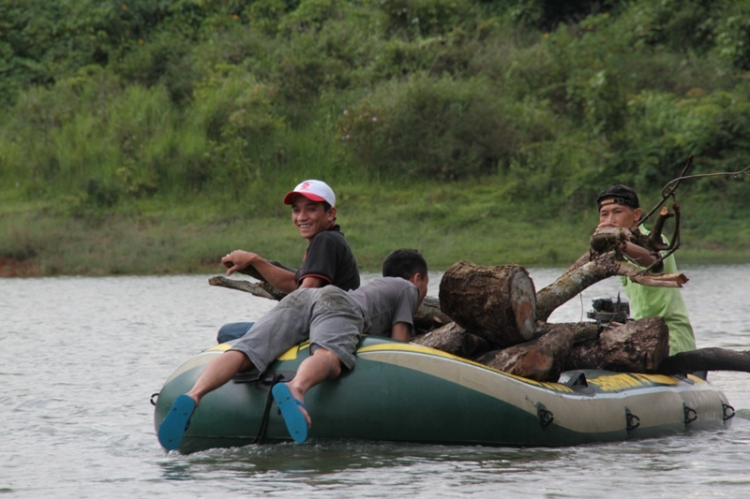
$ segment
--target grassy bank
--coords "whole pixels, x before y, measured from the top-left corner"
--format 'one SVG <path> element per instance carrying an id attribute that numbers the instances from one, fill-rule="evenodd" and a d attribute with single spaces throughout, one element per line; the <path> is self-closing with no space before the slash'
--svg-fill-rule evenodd
<path id="1" fill-rule="evenodd" d="M 243 248 L 297 267 L 306 246 L 289 220 L 287 207 L 278 202 L 277 209 L 259 213 L 240 204 L 223 206 L 197 195 L 188 203 L 143 200 L 99 216 L 73 218 L 52 213 L 39 204 L 4 203 L 0 207 L 0 253 L 15 260 L 19 275 L 87 275 L 220 273 L 219 259 L 231 249 Z M 423 251 L 433 269 L 444 269 L 461 258 L 483 264 L 517 263 L 528 267 L 569 265 L 587 249 L 588 236 L 597 223 L 595 207 L 577 212 L 550 212 L 541 199 L 518 203 L 503 199 L 501 178 L 479 182 L 345 183 L 337 186 L 339 200 L 339 220 L 363 271 L 377 271 L 383 256 L 396 247 L 412 247 Z M 750 261 L 750 223 L 747 218 L 728 216 L 715 206 L 705 209 L 695 204 L 700 201 L 695 195 L 680 200 L 685 214 L 681 248 L 677 254 L 679 263 L 721 263 Z M 289 187 L 273 187 L 268 194 L 280 200 Z M 650 207 L 657 198 L 646 195 L 643 204 Z"/>

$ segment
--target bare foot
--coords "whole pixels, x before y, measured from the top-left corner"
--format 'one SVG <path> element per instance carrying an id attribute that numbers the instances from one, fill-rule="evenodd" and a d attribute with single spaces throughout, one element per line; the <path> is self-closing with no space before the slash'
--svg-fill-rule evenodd
<path id="1" fill-rule="evenodd" d="M 303 403 L 304 403 L 304 396 L 298 388 L 291 383 L 287 383 L 287 387 L 288 387 L 293 397 Z M 304 405 L 299 405 L 299 409 L 305 419 L 307 423 L 308 427 L 311 427 L 311 419 Z"/>

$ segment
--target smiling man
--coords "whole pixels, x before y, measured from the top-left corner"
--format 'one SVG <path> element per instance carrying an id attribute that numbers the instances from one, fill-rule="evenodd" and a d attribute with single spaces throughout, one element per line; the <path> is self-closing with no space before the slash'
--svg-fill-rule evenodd
<path id="1" fill-rule="evenodd" d="M 286 293 L 290 293 L 297 289 L 317 288 L 332 284 L 344 290 L 357 289 L 361 283 L 356 261 L 350 248 L 336 221 L 336 198 L 334 192 L 325 182 L 318 180 L 306 180 L 299 184 L 285 196 L 283 202 L 291 207 L 291 217 L 301 236 L 309 242 L 300 269 L 295 272 L 277 265 L 255 253 L 242 250 L 235 250 L 226 255 L 221 262 L 227 269 L 227 275 L 252 266 L 271 284 Z M 251 322 L 225 324 L 219 331 L 218 338 L 219 343 L 242 337 L 252 325 Z"/>

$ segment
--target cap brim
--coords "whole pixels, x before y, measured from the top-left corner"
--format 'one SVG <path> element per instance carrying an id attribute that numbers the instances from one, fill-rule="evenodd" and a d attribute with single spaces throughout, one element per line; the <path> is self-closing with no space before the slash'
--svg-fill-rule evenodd
<path id="1" fill-rule="evenodd" d="M 291 191 L 285 195 L 283 202 L 287 205 L 291 205 L 294 199 L 298 194 L 312 201 L 317 202 L 327 202 L 324 198 L 308 192 Z"/>

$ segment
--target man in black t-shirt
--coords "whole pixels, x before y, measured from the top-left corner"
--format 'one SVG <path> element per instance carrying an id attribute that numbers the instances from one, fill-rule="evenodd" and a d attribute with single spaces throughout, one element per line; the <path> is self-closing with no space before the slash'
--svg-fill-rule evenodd
<path id="1" fill-rule="evenodd" d="M 308 246 L 300 269 L 295 272 L 278 266 L 255 253 L 239 250 L 232 251 L 222 259 L 222 263 L 227 269 L 227 275 L 251 266 L 269 283 L 288 294 L 297 289 L 322 287 L 331 284 L 345 290 L 357 289 L 360 284 L 359 272 L 353 253 L 336 223 L 335 194 L 326 183 L 318 180 L 306 180 L 298 185 L 284 197 L 284 203 L 292 207 L 292 220 L 302 237 L 308 240 Z M 252 326 L 251 322 L 225 324 L 220 330 L 217 338 L 220 343 L 241 337 Z"/>

